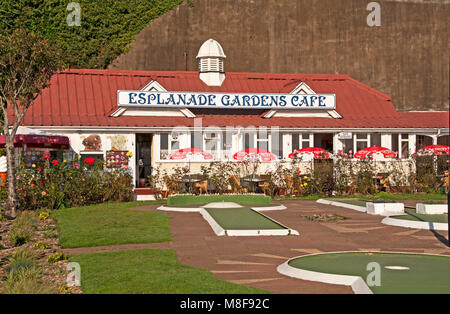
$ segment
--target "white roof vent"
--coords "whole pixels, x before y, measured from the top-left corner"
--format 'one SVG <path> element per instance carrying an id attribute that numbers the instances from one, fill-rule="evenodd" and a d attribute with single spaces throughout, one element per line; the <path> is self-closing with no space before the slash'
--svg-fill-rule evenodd
<path id="1" fill-rule="evenodd" d="M 198 59 L 200 78 L 203 82 L 209 86 L 221 86 L 225 78 L 225 74 L 224 69 L 223 62 L 226 57 L 223 51 L 222 47 L 218 42 L 213 39 L 209 39 L 204 42 L 200 48 L 196 58 Z"/>

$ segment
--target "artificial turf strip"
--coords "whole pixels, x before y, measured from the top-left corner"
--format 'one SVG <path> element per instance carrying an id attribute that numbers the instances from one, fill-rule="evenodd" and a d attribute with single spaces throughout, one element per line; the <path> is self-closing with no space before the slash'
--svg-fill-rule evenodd
<path id="1" fill-rule="evenodd" d="M 167 200 L 167 204 L 170 205 L 196 204 L 202 203 L 219 202 L 223 201 L 228 202 L 235 202 L 241 204 L 271 204 L 272 201 L 271 197 L 263 195 L 246 194 L 240 195 L 228 195 L 225 194 L 221 195 L 178 195 L 170 196 Z"/>
<path id="2" fill-rule="evenodd" d="M 144 250 L 120 251 L 116 252 L 85 254 L 76 255 L 70 258 L 70 261 L 77 262 L 81 265 L 81 287 L 84 293 L 113 293 L 140 294 L 144 293 L 167 294 L 244 294 L 266 293 L 266 291 L 254 288 L 231 283 L 216 278 L 207 270 L 183 265 L 178 263 L 175 252 L 170 250 L 142 249 Z"/>
<path id="3" fill-rule="evenodd" d="M 245 230 L 286 229 L 286 228 L 273 221 L 269 219 L 257 212 L 247 207 L 243 207 L 241 208 L 231 208 L 227 209 L 219 208 L 207 208 L 205 209 L 223 229 L 228 230 Z"/>
<path id="4" fill-rule="evenodd" d="M 169 220 L 167 214 L 163 212 L 143 211 L 131 210 L 130 207 L 146 204 L 152 204 L 152 202 L 131 202 L 127 203 L 107 203 L 90 206 L 63 209 L 52 212 L 52 217 L 56 218 L 60 244 L 64 248 L 70 248 L 120 244 L 165 242 L 171 240 L 171 236 L 169 228 Z"/>
<path id="5" fill-rule="evenodd" d="M 334 274 L 359 276 L 365 280 L 371 271 L 365 270 L 369 262 L 376 262 L 380 264 L 381 278 L 381 285 L 369 287 L 374 293 L 395 294 L 413 293 L 428 294 L 446 294 L 450 293 L 450 257 L 426 255 L 383 253 L 336 253 L 332 254 L 323 254 L 298 258 L 289 262 L 290 266 L 312 271 Z M 395 270 L 385 269 L 384 266 L 405 266 L 410 268 L 410 270 Z"/>
<path id="6" fill-rule="evenodd" d="M 420 214 L 416 213 L 415 209 L 407 209 L 409 208 L 405 209 L 405 213 L 407 213 L 407 215 L 394 216 L 389 217 L 392 218 L 405 220 L 416 221 L 430 222 L 443 223 L 448 223 L 448 215 L 442 214 Z"/>

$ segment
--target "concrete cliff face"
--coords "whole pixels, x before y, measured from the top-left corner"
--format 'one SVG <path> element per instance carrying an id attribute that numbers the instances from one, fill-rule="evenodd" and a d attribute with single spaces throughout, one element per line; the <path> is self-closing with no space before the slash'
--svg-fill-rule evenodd
<path id="1" fill-rule="evenodd" d="M 129 51 L 116 59 L 108 68 L 115 69 L 160 70 L 197 70 L 196 55 L 201 44 L 209 38 L 214 38 L 223 46 L 226 56 L 225 71 L 248 72 L 312 73 L 332 73 L 347 74 L 391 96 L 393 103 L 398 110 L 449 110 L 449 49 L 450 1 L 392 0 L 379 0 L 381 7 L 381 27 L 369 27 L 365 21 L 370 12 L 365 9 L 370 1 L 360 0 L 194 0 L 194 7 L 189 7 L 186 1 L 175 9 L 150 23 L 148 27 L 138 34 Z"/>

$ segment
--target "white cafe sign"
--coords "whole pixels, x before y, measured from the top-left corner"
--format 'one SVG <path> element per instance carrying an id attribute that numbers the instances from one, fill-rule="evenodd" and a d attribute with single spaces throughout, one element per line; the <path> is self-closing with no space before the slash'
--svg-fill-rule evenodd
<path id="1" fill-rule="evenodd" d="M 304 94 L 300 95 L 290 94 L 258 94 L 236 93 L 207 93 L 185 92 L 157 92 L 135 91 L 118 90 L 118 105 L 124 107 L 161 107 L 206 108 L 254 109 L 321 109 L 330 110 L 335 109 L 335 94 Z"/>

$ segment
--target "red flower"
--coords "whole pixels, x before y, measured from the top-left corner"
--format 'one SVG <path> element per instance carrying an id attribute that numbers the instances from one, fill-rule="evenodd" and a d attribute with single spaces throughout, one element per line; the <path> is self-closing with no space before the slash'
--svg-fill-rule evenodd
<path id="1" fill-rule="evenodd" d="M 50 158 L 51 156 L 49 152 L 47 151 L 45 151 L 43 155 L 42 160 L 45 160 Z"/>
<path id="2" fill-rule="evenodd" d="M 86 163 L 90 165 L 91 166 L 93 166 L 95 162 L 95 159 L 93 158 L 86 158 L 84 161 L 84 163 Z"/>
<path id="3" fill-rule="evenodd" d="M 52 160 L 52 162 L 51 162 L 53 166 L 55 166 L 59 164 L 58 160 Z"/>
<path id="4" fill-rule="evenodd" d="M 79 164 L 76 162 L 75 161 L 73 165 L 74 167 L 75 168 L 79 168 Z"/>
<path id="5" fill-rule="evenodd" d="M 38 167 L 38 171 L 41 172 L 42 170 L 42 168 L 40 167 Z"/>

